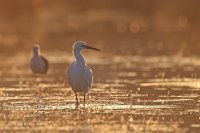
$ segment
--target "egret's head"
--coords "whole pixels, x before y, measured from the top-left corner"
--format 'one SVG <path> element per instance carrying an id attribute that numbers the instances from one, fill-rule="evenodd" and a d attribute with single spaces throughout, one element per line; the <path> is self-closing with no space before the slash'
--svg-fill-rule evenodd
<path id="1" fill-rule="evenodd" d="M 90 49 L 98 51 L 101 51 L 99 49 L 89 46 L 84 42 L 82 41 L 78 41 L 74 43 L 73 48 L 74 52 L 75 50 L 80 51 L 81 51 L 85 49 Z"/>
<path id="2" fill-rule="evenodd" d="M 34 55 L 38 55 L 40 51 L 40 46 L 38 45 L 34 45 L 33 48 L 33 53 Z"/>

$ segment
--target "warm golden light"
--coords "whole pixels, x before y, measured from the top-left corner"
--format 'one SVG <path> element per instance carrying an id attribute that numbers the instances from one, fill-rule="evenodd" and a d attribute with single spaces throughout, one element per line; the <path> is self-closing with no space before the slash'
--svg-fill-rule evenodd
<path id="1" fill-rule="evenodd" d="M 165 1 L 157 0 L 152 1 L 142 0 L 104 0 L 96 1 L 76 0 L 72 1 L 66 0 L 1 0 L 0 9 L 0 132 L 31 132 L 58 133 L 56 132 L 95 133 L 125 133 L 129 132 L 146 133 L 175 133 L 200 133 L 200 114 L 199 110 L 200 106 L 200 39 L 199 35 L 200 29 L 199 7 L 200 1 L 196 0 L 181 0 L 175 1 L 169 0 Z M 78 100 L 76 99 L 72 85 L 76 86 L 78 91 L 84 84 L 86 86 L 93 84 L 86 95 L 86 102 L 85 106 L 82 92 L 78 94 Z M 76 61 L 72 76 L 76 74 L 75 81 L 70 83 L 70 76 L 66 76 L 69 65 L 78 58 L 80 62 Z M 86 80 L 82 77 L 89 73 L 94 76 L 93 83 L 91 83 L 92 79 Z M 77 47 L 72 48 L 76 41 L 80 43 Z M 89 66 L 86 72 L 85 65 Z M 81 81 L 77 86 L 77 80 Z M 78 101 L 79 105 L 75 104 Z"/>

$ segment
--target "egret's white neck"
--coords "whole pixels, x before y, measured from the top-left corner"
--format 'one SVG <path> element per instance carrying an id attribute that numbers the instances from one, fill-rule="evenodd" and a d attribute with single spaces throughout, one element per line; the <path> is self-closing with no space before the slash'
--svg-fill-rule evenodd
<path id="1" fill-rule="evenodd" d="M 79 50 L 74 50 L 73 53 L 76 59 L 77 63 L 78 64 L 85 65 L 85 61 L 83 56 L 81 55 L 81 51 Z"/>

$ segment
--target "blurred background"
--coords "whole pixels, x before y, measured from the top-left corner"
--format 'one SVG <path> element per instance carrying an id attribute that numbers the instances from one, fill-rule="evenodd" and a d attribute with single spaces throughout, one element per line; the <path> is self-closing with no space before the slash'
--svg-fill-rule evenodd
<path id="1" fill-rule="evenodd" d="M 90 45 L 95 46 L 106 52 L 109 52 L 115 54 L 148 55 L 171 55 L 178 54 L 187 56 L 200 54 L 200 39 L 199 35 L 200 31 L 200 7 L 199 9 L 200 1 L 196 0 L 169 0 L 165 1 L 157 0 L 152 1 L 146 0 L 105 0 L 97 1 L 89 0 L 85 1 L 81 0 L 31 0 L 19 0 L 15 1 L 11 0 L 0 0 L 0 53 L 13 53 L 27 51 L 31 51 L 33 44 L 37 43 L 41 45 L 43 51 L 71 51 L 71 47 L 74 42 L 78 40 L 86 41 Z"/>

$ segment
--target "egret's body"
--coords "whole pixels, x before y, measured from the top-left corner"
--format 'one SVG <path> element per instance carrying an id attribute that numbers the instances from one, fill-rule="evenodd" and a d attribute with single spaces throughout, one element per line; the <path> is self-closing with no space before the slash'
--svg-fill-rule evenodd
<path id="1" fill-rule="evenodd" d="M 92 71 L 86 64 L 84 58 L 81 54 L 81 51 L 85 49 L 91 49 L 100 51 L 98 49 L 87 46 L 85 42 L 79 41 L 73 45 L 73 53 L 75 57 L 76 61 L 72 62 L 68 69 L 67 75 L 69 82 L 69 84 L 74 92 L 76 96 L 76 100 L 77 104 L 78 107 L 78 103 L 77 92 L 83 92 L 84 94 L 84 104 L 85 102 L 85 93 L 87 93 L 91 87 L 93 82 L 93 78 Z"/>
<path id="2" fill-rule="evenodd" d="M 92 71 L 89 67 L 90 66 L 84 66 L 78 65 L 76 61 L 72 63 L 69 68 L 69 74 L 67 75 L 70 75 L 69 83 L 71 87 L 74 92 L 83 92 L 87 93 L 90 88 L 91 88 L 93 80 Z"/>
<path id="3" fill-rule="evenodd" d="M 40 56 L 40 51 L 39 46 L 34 46 L 33 49 L 33 54 L 30 64 L 31 69 L 34 74 L 46 74 L 48 70 L 49 64 L 46 58 L 41 55 Z"/>

